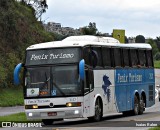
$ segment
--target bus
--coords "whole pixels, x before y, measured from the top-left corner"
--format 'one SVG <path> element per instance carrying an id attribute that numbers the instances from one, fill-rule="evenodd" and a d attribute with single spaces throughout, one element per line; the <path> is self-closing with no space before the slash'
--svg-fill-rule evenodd
<path id="1" fill-rule="evenodd" d="M 120 44 L 118 40 L 110 37 L 86 36 L 70 36 L 63 40 L 37 44 L 29 46 L 26 50 L 26 55 L 24 63 L 20 63 L 15 67 L 14 74 L 14 80 L 15 84 L 19 84 L 21 78 L 19 78 L 21 68 L 23 67 L 23 80 L 24 96 L 25 112 L 28 120 L 37 119 L 42 119 L 42 122 L 46 125 L 51 125 L 54 121 L 72 118 L 87 118 L 93 121 L 100 121 L 102 117 L 112 113 L 122 113 L 125 115 L 131 114 L 135 115 L 142 114 L 145 110 L 145 108 L 153 106 L 155 103 L 155 75 L 153 62 L 152 49 L 150 45 L 146 43 L 142 43 Z"/>

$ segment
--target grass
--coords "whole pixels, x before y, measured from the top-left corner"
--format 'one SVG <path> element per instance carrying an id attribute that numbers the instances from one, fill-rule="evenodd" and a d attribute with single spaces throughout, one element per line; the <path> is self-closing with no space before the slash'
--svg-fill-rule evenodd
<path id="1" fill-rule="evenodd" d="M 27 120 L 26 116 L 24 112 L 19 113 L 5 116 L 0 116 L 0 122 L 5 121 L 27 121 Z"/>
<path id="2" fill-rule="evenodd" d="M 160 68 L 160 60 L 158 61 L 154 61 L 154 67 L 156 68 Z"/>
<path id="3" fill-rule="evenodd" d="M 15 87 L 13 88 L 9 88 L 1 89 L 0 94 L 0 107 L 15 106 L 20 105 L 24 105 L 23 92 L 22 88 L 18 87 L 17 88 Z"/>
<path id="4" fill-rule="evenodd" d="M 152 128 L 148 129 L 150 130 L 160 130 L 160 126 Z"/>

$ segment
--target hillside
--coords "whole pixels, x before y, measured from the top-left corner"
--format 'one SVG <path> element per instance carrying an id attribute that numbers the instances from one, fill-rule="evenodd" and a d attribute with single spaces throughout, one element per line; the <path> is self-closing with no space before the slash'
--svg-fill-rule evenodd
<path id="1" fill-rule="evenodd" d="M 1 83 L 0 87 L 3 88 L 8 87 L 12 87 L 13 85 L 13 73 L 14 67 L 17 63 L 22 62 L 24 61 L 25 51 L 26 47 L 30 46 L 30 45 L 42 42 L 54 41 L 54 37 L 53 34 L 46 32 L 43 27 L 41 22 L 38 22 L 34 15 L 34 9 L 31 7 L 27 5 L 21 3 L 14 0 L 0 0 L 0 64 L 0 83 Z"/>

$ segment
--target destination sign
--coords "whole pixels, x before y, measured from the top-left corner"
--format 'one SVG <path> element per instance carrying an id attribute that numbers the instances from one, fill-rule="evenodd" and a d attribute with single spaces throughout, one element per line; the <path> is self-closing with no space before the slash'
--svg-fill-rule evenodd
<path id="1" fill-rule="evenodd" d="M 37 50 L 33 50 L 27 51 L 26 58 L 26 65 L 34 65 L 55 64 L 66 63 L 70 63 L 79 62 L 81 54 L 80 56 L 80 48 L 66 48 L 64 49 L 53 49 Z"/>

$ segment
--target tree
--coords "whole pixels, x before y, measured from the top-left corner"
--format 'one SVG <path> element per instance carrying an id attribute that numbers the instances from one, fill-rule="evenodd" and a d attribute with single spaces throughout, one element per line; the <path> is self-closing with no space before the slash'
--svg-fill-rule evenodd
<path id="1" fill-rule="evenodd" d="M 156 42 L 152 39 L 149 39 L 148 42 L 152 47 L 153 56 L 155 56 L 158 51 L 159 53 L 159 50 L 158 50 Z"/>
<path id="2" fill-rule="evenodd" d="M 91 22 L 90 21 L 89 25 L 82 28 L 81 31 L 83 35 L 96 35 L 98 30 L 96 27 L 96 23 L 94 21 L 93 23 Z"/>
<path id="3" fill-rule="evenodd" d="M 156 37 L 156 40 L 155 41 L 160 52 L 160 37 Z"/>
<path id="4" fill-rule="evenodd" d="M 26 4 L 34 8 L 35 12 L 35 14 L 36 18 L 41 20 L 41 18 L 42 14 L 46 12 L 46 10 L 48 7 L 46 0 L 22 0 L 20 1 L 24 4 Z"/>
<path id="5" fill-rule="evenodd" d="M 135 41 L 137 43 L 145 43 L 145 37 L 142 35 L 137 35 Z"/>

